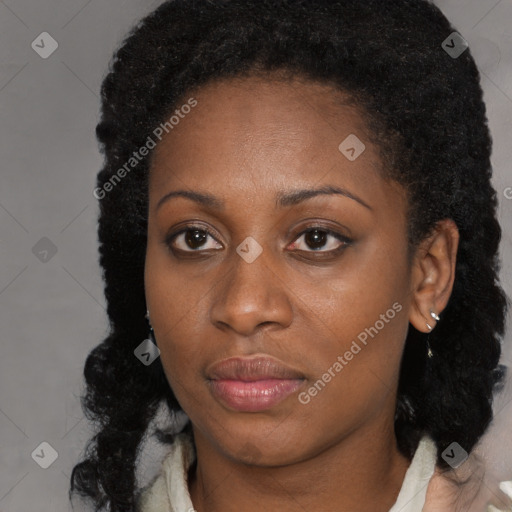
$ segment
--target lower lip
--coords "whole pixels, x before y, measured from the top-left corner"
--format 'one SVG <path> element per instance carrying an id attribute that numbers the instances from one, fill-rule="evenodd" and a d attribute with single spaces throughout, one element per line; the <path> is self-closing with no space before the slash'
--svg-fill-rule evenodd
<path id="1" fill-rule="evenodd" d="M 269 409 L 282 401 L 287 397 L 298 390 L 303 383 L 303 379 L 270 379 L 247 382 L 236 380 L 221 379 L 210 381 L 212 393 L 224 403 L 230 407 L 240 411 L 255 412 Z"/>

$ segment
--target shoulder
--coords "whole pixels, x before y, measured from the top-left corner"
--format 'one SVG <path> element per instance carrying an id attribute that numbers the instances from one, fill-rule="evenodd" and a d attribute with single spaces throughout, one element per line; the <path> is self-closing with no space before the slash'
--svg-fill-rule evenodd
<path id="1" fill-rule="evenodd" d="M 472 466 L 474 473 L 470 478 L 461 478 L 460 472 L 456 478 L 454 471 L 444 472 L 437 467 L 428 485 L 424 508 L 421 512 L 469 512 L 473 511 L 482 512 L 504 512 L 512 510 L 512 494 L 509 499 L 503 485 L 491 490 L 490 482 L 486 480 L 486 485 L 483 484 L 484 476 L 480 468 Z M 501 482 L 501 484 L 506 484 L 509 482 Z"/>
<path id="2" fill-rule="evenodd" d="M 427 488 L 425 504 L 422 512 L 453 512 L 458 495 L 458 487 L 455 482 L 444 475 L 437 466 Z"/>

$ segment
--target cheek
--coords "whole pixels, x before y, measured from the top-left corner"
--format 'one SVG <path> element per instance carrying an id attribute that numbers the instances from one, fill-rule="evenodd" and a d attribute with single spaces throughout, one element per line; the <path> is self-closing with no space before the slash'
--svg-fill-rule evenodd
<path id="1" fill-rule="evenodd" d="M 176 398 L 187 414 L 206 403 L 205 398 L 202 394 L 204 385 L 201 372 L 201 366 L 204 356 L 204 338 L 192 325 L 189 317 L 178 317 L 183 319 L 175 324 L 169 316 L 169 321 L 161 325 L 159 331 L 155 331 L 155 336 L 160 352 L 160 359 L 168 382 Z"/>
<path id="2" fill-rule="evenodd" d="M 375 372 L 386 374 L 392 373 L 390 365 L 395 368 L 399 362 L 408 326 L 408 320 L 405 314 L 406 308 L 401 299 L 401 294 L 390 288 L 382 286 L 365 288 L 358 283 L 353 287 L 345 280 L 343 286 L 339 285 L 335 291 L 323 289 L 315 291 L 310 289 L 307 306 L 303 306 L 299 322 L 303 324 L 301 332 L 315 331 L 314 344 L 304 336 L 303 354 L 318 374 L 325 372 L 342 356 L 347 362 L 343 362 L 345 374 L 349 368 L 356 378 L 360 369 L 370 369 Z"/>
<path id="3" fill-rule="evenodd" d="M 156 341 L 159 348 L 161 361 L 168 380 L 177 395 L 184 392 L 180 385 L 190 382 L 192 370 L 200 360 L 201 344 L 204 339 L 205 322 L 208 318 L 204 296 L 212 285 L 208 285 L 206 276 L 196 280 L 192 283 L 185 282 L 183 275 L 172 264 L 169 257 L 165 255 L 165 251 L 148 243 L 145 271 L 145 288 L 146 298 Z"/>
<path id="4" fill-rule="evenodd" d="M 395 302 L 399 302 L 405 310 L 409 289 L 409 279 L 406 254 L 402 239 L 394 242 L 388 235 L 364 241 L 347 252 L 339 266 L 320 280 L 311 279 L 309 287 L 309 304 L 316 309 L 315 313 L 327 324 L 332 323 L 338 328 L 335 332 L 341 332 L 348 336 L 354 336 L 366 327 L 373 325 Z"/>
<path id="5" fill-rule="evenodd" d="M 180 329 L 187 329 L 194 328 L 199 318 L 204 319 L 204 315 L 198 316 L 204 306 L 203 298 L 210 288 L 214 287 L 215 281 L 207 271 L 198 276 L 197 271 L 186 269 L 173 261 L 167 249 L 152 237 L 148 242 L 145 265 L 145 293 L 153 324 L 160 326 L 164 332 L 174 332 Z"/>
<path id="6" fill-rule="evenodd" d="M 305 363 L 310 371 L 307 387 L 299 398 L 301 405 L 300 413 L 313 424 L 335 431 L 343 426 L 347 428 L 368 418 L 391 402 L 396 392 L 401 357 L 408 324 L 404 306 L 394 299 L 396 294 L 390 293 L 377 297 L 375 293 L 367 293 L 360 287 L 353 288 L 346 283 L 342 293 L 331 293 L 328 307 L 320 308 L 309 312 L 320 333 L 314 345 L 306 343 L 302 350 Z M 318 300 L 326 297 L 325 289 L 319 292 Z"/>
<path id="7" fill-rule="evenodd" d="M 348 257 L 338 273 L 334 273 L 328 278 L 316 281 L 317 285 L 305 284 L 303 292 L 307 288 L 307 306 L 302 314 L 310 319 L 318 329 L 320 342 L 314 346 L 308 357 L 318 379 L 326 373 L 345 376 L 331 379 L 334 385 L 328 384 L 333 389 L 339 386 L 347 391 L 385 384 L 392 388 L 397 377 L 404 343 L 408 327 L 408 278 L 405 252 L 402 248 L 394 249 L 379 241 L 367 244 L 359 252 L 355 251 Z"/>

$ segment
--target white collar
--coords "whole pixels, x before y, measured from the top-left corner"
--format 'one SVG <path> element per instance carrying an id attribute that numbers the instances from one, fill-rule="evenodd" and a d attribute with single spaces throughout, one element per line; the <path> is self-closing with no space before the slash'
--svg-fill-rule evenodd
<path id="1" fill-rule="evenodd" d="M 182 432 L 176 435 L 174 442 L 162 463 L 162 470 L 141 492 L 137 505 L 138 512 L 192 512 L 194 509 L 188 489 L 188 471 L 195 458 L 195 449 L 190 435 Z M 437 458 L 437 450 L 434 442 L 429 436 L 424 436 L 420 441 L 411 463 L 407 471 L 400 491 L 397 500 L 389 512 L 420 512 L 424 506 L 428 484 L 434 472 Z"/>
<path id="2" fill-rule="evenodd" d="M 420 441 L 411 463 L 407 471 L 400 491 L 397 500 L 389 512 L 417 512 L 421 511 L 425 503 L 427 488 L 431 478 L 434 472 L 437 459 L 437 448 L 433 440 L 429 436 L 424 436 Z"/>

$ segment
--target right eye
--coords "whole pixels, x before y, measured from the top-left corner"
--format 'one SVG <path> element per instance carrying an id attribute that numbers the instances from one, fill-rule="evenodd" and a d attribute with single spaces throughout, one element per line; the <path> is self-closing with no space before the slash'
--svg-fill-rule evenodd
<path id="1" fill-rule="evenodd" d="M 203 246 L 205 242 L 209 237 L 216 241 L 212 233 L 204 227 L 194 226 L 186 226 L 177 232 L 169 234 L 166 238 L 165 243 L 172 250 L 178 249 L 176 250 L 183 252 L 198 252 L 202 250 L 217 250 L 223 247 L 217 241 L 213 246 L 207 247 Z"/>

